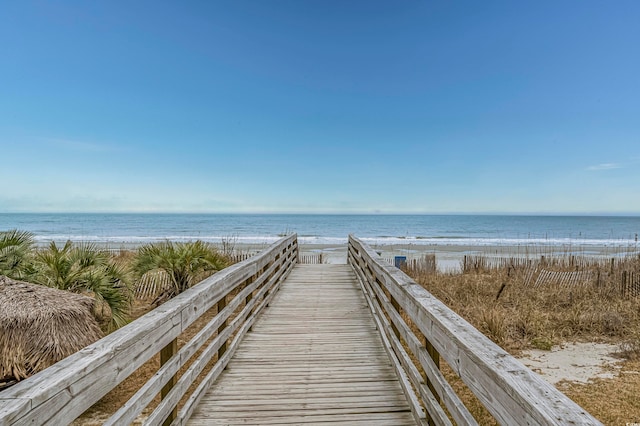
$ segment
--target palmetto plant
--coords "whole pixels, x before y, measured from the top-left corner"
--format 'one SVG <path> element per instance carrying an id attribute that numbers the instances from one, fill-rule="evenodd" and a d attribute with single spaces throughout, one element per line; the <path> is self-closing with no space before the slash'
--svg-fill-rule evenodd
<path id="1" fill-rule="evenodd" d="M 31 281 L 36 283 L 59 289 L 91 295 L 96 299 L 96 310 L 104 310 L 105 305 L 109 308 L 111 320 L 110 324 L 111 328 L 118 328 L 128 323 L 128 314 L 131 304 L 131 293 L 127 270 L 124 266 L 113 261 L 109 253 L 98 249 L 95 245 L 89 244 L 75 245 L 69 241 L 61 248 L 54 242 L 50 243 L 48 249 L 37 252 L 34 261 L 36 272 Z"/>
<path id="2" fill-rule="evenodd" d="M 30 272 L 30 265 L 28 258 L 33 246 L 33 236 L 30 232 L 13 229 L 8 231 L 0 232 L 0 275 L 6 275 L 12 278 L 21 279 Z"/>
<path id="3" fill-rule="evenodd" d="M 198 240 L 194 242 L 176 243 L 170 241 L 148 244 L 139 248 L 134 264 L 134 270 L 139 277 L 148 272 L 161 271 L 169 276 L 173 287 L 165 291 L 163 298 L 172 297 L 186 290 L 211 273 L 225 268 L 228 264 L 226 257 L 220 254 L 215 248 L 208 244 Z"/>

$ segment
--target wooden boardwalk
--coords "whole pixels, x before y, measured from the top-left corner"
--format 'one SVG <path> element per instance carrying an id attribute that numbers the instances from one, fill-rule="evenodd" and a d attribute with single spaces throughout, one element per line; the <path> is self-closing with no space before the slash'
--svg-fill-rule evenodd
<path id="1" fill-rule="evenodd" d="M 373 249 L 353 235 L 349 236 L 347 265 L 301 265 L 296 234 L 283 237 L 258 254 L 218 272 L 136 320 L 30 378 L 2 391 L 0 398 L 0 426 L 69 424 L 152 359 L 160 357 L 160 366 L 136 392 L 104 422 L 107 426 L 143 422 L 144 426 L 248 424 L 318 424 L 403 425 L 478 425 L 471 412 L 480 402 L 499 424 L 574 425 L 602 425 L 597 419 L 512 357 L 400 270 L 386 263 Z M 475 397 L 470 409 L 468 394 L 459 395 L 439 367 L 448 364 Z M 187 342 L 185 332 L 199 320 L 205 323 Z M 210 319 L 203 316 L 217 305 L 217 314 Z M 159 404 L 151 405 L 158 394 L 162 395 Z"/>
<path id="2" fill-rule="evenodd" d="M 296 265 L 268 307 L 244 339 L 225 371 L 204 396 L 189 422 L 193 425 L 260 424 L 312 424 L 341 423 L 369 425 L 395 425 L 416 424 L 394 370 L 386 353 L 361 289 L 350 266 L 346 265 Z"/>

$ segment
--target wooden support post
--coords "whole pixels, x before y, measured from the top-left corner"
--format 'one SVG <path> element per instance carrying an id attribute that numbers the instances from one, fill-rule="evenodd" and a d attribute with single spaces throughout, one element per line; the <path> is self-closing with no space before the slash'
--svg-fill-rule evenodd
<path id="1" fill-rule="evenodd" d="M 227 306 L 227 295 L 225 295 L 217 304 L 218 316 L 222 310 Z M 223 355 L 227 349 L 227 341 L 223 342 L 218 350 L 218 361 Z M 228 324 L 228 318 L 218 327 L 218 336 L 224 331 Z"/>
<path id="2" fill-rule="evenodd" d="M 166 346 L 160 351 L 160 362 L 162 366 L 168 362 L 177 352 L 177 339 L 178 338 L 174 339 Z M 165 399 L 168 394 L 177 382 L 177 375 L 174 375 L 161 390 L 161 399 Z M 174 407 L 169 415 L 163 423 L 163 426 L 169 426 L 177 416 L 177 407 Z"/>
<path id="3" fill-rule="evenodd" d="M 401 315 L 400 305 L 399 304 L 393 296 L 390 296 L 390 300 L 391 304 L 396 312 L 400 315 Z M 391 322 L 391 326 L 392 330 L 399 341 L 400 339 L 400 334 L 396 326 L 393 322 Z"/>
<path id="4" fill-rule="evenodd" d="M 279 261 L 281 255 L 277 255 L 275 259 L 277 259 L 275 261 L 277 264 L 273 271 L 268 277 L 265 281 L 265 285 L 275 276 L 276 276 L 283 266 L 283 262 Z M 273 291 L 274 293 L 274 284 L 271 288 L 267 289 L 267 290 L 264 295 L 264 298 L 267 298 Z M 269 307 L 271 303 L 266 303 L 265 307 Z"/>
<path id="5" fill-rule="evenodd" d="M 257 279 L 258 275 L 259 274 L 256 274 L 247 279 L 246 284 L 248 286 L 250 285 Z M 248 294 L 245 299 L 245 306 L 249 304 L 253 297 L 253 292 L 252 292 Z"/>
<path id="6" fill-rule="evenodd" d="M 247 286 L 251 285 L 258 277 L 260 275 L 256 274 L 249 278 L 246 283 Z M 248 294 L 245 299 L 245 306 L 249 304 L 253 297 L 253 292 L 252 292 Z M 252 327 L 250 327 L 249 330 L 250 332 L 252 329 Z"/>
<path id="7" fill-rule="evenodd" d="M 278 271 L 278 267 L 276 267 L 271 273 L 267 275 L 264 281 L 263 285 L 266 286 L 277 272 Z M 276 261 L 277 260 L 272 260 L 265 266 L 265 270 L 271 268 Z M 270 291 L 271 290 L 267 289 L 262 298 L 262 300 L 268 297 Z M 265 307 L 269 307 L 269 303 L 268 302 L 265 306 Z"/>
<path id="8" fill-rule="evenodd" d="M 439 370 L 440 368 L 440 355 L 434 347 L 430 342 L 425 335 L 425 346 L 429 355 L 432 359 Z M 431 381 L 427 378 L 426 382 L 429 389 L 435 398 L 438 403 L 442 402 L 434 387 Z M 436 426 L 431 416 L 428 416 L 428 422 L 430 426 Z"/>

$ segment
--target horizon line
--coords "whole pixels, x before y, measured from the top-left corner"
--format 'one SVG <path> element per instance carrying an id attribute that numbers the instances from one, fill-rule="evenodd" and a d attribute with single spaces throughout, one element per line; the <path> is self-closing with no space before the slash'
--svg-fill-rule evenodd
<path id="1" fill-rule="evenodd" d="M 561 212 L 554 211 L 544 212 L 499 212 L 474 211 L 462 212 L 404 212 L 400 211 L 390 212 L 373 212 L 369 211 L 355 212 L 350 211 L 344 212 L 337 211 L 329 212 L 287 211 L 278 212 L 276 211 L 257 211 L 253 212 L 243 211 L 134 211 L 0 211 L 0 214 L 6 215 L 13 214 L 51 214 L 55 215 L 72 214 L 118 214 L 141 215 L 254 215 L 273 216 L 277 215 L 308 216 L 318 215 L 331 216 L 448 216 L 573 216 L 596 217 L 640 217 L 640 212 Z"/>

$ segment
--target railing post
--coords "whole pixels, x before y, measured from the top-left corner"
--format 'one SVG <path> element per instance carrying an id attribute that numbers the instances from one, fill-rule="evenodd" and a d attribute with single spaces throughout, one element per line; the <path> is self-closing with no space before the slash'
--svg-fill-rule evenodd
<path id="1" fill-rule="evenodd" d="M 217 304 L 217 309 L 218 315 L 227 305 L 227 295 L 226 295 L 220 299 Z M 227 349 L 227 341 L 223 342 L 218 350 L 218 361 L 223 356 Z M 218 335 L 220 335 L 226 328 L 228 324 L 228 318 L 221 324 L 218 329 Z"/>
<path id="2" fill-rule="evenodd" d="M 161 366 L 165 365 L 177 352 L 177 338 L 175 338 L 166 346 L 160 351 L 160 362 Z M 175 373 L 161 390 L 161 399 L 165 399 L 168 394 L 177 382 L 177 376 Z M 163 423 L 163 426 L 169 426 L 177 416 L 177 407 L 174 407 L 169 415 Z"/>
<path id="3" fill-rule="evenodd" d="M 256 274 L 252 276 L 247 280 L 246 285 L 248 286 L 252 284 L 259 276 L 258 272 Z M 253 297 L 253 292 L 250 292 L 245 298 L 245 306 L 249 305 Z M 253 327 L 249 327 L 249 331 L 251 331 Z"/>
<path id="4" fill-rule="evenodd" d="M 258 276 L 258 274 L 252 276 L 247 280 L 246 285 L 248 286 L 252 284 Z M 251 300 L 253 297 L 253 292 L 252 292 L 248 294 L 245 299 L 245 305 L 248 305 Z"/>
<path id="5" fill-rule="evenodd" d="M 387 290 L 387 297 L 390 301 L 393 308 L 397 313 L 399 315 L 401 315 L 401 311 L 399 303 L 396 300 Z M 396 337 L 396 338 L 400 339 L 401 337 L 399 331 L 394 322 L 391 321 L 390 323 L 392 330 Z M 381 285 L 380 281 L 376 279 L 377 283 L 379 284 L 381 289 L 385 287 Z M 382 301 L 380 301 L 380 302 L 382 306 Z"/>
<path id="6" fill-rule="evenodd" d="M 427 352 L 433 361 L 437 369 L 440 370 L 440 356 L 436 349 L 430 342 L 425 335 L 425 345 Z M 441 401 L 440 397 L 436 391 L 431 381 L 428 377 L 426 380 L 429 389 L 438 403 L 442 402 Z M 435 425 L 435 424 L 429 415 L 429 425 Z"/>

